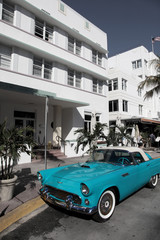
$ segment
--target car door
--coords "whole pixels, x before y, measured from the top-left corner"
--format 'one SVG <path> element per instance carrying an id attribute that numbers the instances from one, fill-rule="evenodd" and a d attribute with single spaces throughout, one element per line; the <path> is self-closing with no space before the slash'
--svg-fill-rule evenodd
<path id="1" fill-rule="evenodd" d="M 137 190 L 137 186 L 136 181 L 135 181 L 138 175 L 137 171 L 136 170 L 136 165 L 131 154 L 127 151 L 118 150 L 118 151 L 113 152 L 115 153 L 115 157 L 119 157 L 118 161 L 118 163 L 121 158 L 122 160 L 122 166 L 123 166 L 119 172 L 117 177 L 118 187 L 120 191 L 120 199 L 122 199 L 126 197 L 131 194 Z"/>
<path id="2" fill-rule="evenodd" d="M 133 164 L 134 165 L 126 166 L 120 171 L 120 175 L 118 181 L 119 181 L 118 185 L 119 185 L 120 194 L 120 198 L 121 200 L 123 199 L 134 192 L 138 189 L 137 186 L 136 180 L 138 176 L 138 174 L 136 168 L 137 166 Z"/>
<path id="3" fill-rule="evenodd" d="M 138 152 L 134 152 L 133 155 L 133 157 L 136 163 L 137 163 L 136 168 L 137 175 L 136 182 L 137 188 L 139 188 L 143 186 L 147 183 L 149 182 L 151 175 L 150 177 L 151 173 L 150 164 L 150 159 L 149 161 L 145 161 L 141 154 Z"/>

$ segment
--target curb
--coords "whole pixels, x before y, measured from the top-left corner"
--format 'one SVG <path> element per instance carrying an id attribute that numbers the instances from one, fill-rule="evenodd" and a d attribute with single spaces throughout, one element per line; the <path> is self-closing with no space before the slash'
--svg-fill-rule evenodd
<path id="1" fill-rule="evenodd" d="M 41 196 L 39 196 L 35 198 L 26 202 L 15 209 L 8 213 L 4 216 L 0 218 L 0 233 L 10 226 L 14 223 L 16 222 L 25 216 L 37 209 L 44 205 L 46 203 L 39 197 Z"/>

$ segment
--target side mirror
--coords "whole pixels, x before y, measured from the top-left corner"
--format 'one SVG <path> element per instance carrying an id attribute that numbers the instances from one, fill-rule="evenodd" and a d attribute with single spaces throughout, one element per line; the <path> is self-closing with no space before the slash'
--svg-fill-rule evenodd
<path id="1" fill-rule="evenodd" d="M 140 159 L 136 159 L 137 164 L 139 165 L 141 162 L 141 160 Z"/>

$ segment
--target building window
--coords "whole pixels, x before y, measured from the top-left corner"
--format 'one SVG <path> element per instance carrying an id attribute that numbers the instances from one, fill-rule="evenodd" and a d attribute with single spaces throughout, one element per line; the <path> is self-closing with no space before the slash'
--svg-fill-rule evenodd
<path id="1" fill-rule="evenodd" d="M 14 16 L 14 6 L 9 3 L 4 1 L 3 3 L 2 14 L 2 20 L 3 20 L 12 24 L 13 24 Z"/>
<path id="2" fill-rule="evenodd" d="M 103 94 L 103 81 L 98 81 L 98 92 L 99 94 Z"/>
<path id="3" fill-rule="evenodd" d="M 49 42 L 53 42 L 53 27 L 48 25 L 44 22 L 40 20 L 36 19 L 35 22 L 35 34 L 36 36 L 45 40 Z"/>
<path id="4" fill-rule="evenodd" d="M 33 67 L 33 75 L 38 77 L 42 77 L 42 59 L 38 58 L 34 58 Z"/>
<path id="5" fill-rule="evenodd" d="M 137 60 L 137 68 L 141 68 L 142 66 L 142 60 Z"/>
<path id="6" fill-rule="evenodd" d="M 47 25 L 45 27 L 45 40 L 49 42 L 53 42 L 53 28 L 54 27 Z"/>
<path id="7" fill-rule="evenodd" d="M 127 80 L 123 79 L 122 80 L 122 90 L 126 91 L 127 89 Z"/>
<path id="8" fill-rule="evenodd" d="M 73 86 L 74 86 L 74 70 L 69 69 L 68 72 L 68 85 Z"/>
<path id="9" fill-rule="evenodd" d="M 112 91 L 112 80 L 109 80 L 108 83 L 108 90 L 111 91 Z"/>
<path id="10" fill-rule="evenodd" d="M 97 51 L 96 50 L 92 50 L 92 62 L 95 63 L 97 62 Z"/>
<path id="11" fill-rule="evenodd" d="M 75 49 L 76 49 L 75 53 L 80 56 L 81 54 L 81 42 L 77 40 L 76 39 L 75 45 L 76 45 Z"/>
<path id="12" fill-rule="evenodd" d="M 138 88 L 137 93 L 138 91 L 138 96 L 141 97 L 142 95 L 142 89 L 140 88 Z"/>
<path id="13" fill-rule="evenodd" d="M 81 55 L 81 42 L 77 40 L 70 36 L 68 38 L 68 51 L 69 51 L 79 56 Z"/>
<path id="14" fill-rule="evenodd" d="M 109 80 L 108 85 L 108 89 L 109 91 L 118 90 L 118 78 L 111 80 Z"/>
<path id="15" fill-rule="evenodd" d="M 135 69 L 143 67 L 142 66 L 142 60 L 141 59 L 139 60 L 133 61 L 132 64 L 132 69 Z"/>
<path id="16" fill-rule="evenodd" d="M 99 53 L 98 51 L 98 65 L 101 66 L 102 66 L 102 53 Z"/>
<path id="17" fill-rule="evenodd" d="M 139 115 L 142 115 L 143 113 L 143 105 L 139 105 Z"/>
<path id="18" fill-rule="evenodd" d="M 97 94 L 97 79 L 93 79 L 93 92 L 96 92 Z"/>
<path id="19" fill-rule="evenodd" d="M 33 130 L 35 127 L 35 113 L 33 112 L 16 111 L 14 111 L 15 127 L 23 127 L 21 128 L 31 127 Z M 30 130 L 26 130 L 25 133 L 26 136 L 30 136 L 34 137 L 34 132 Z"/>
<path id="20" fill-rule="evenodd" d="M 147 66 L 147 60 L 144 59 L 144 64 L 146 68 Z"/>
<path id="21" fill-rule="evenodd" d="M 84 128 L 87 132 L 91 132 L 91 114 L 85 114 L 84 119 Z"/>
<path id="22" fill-rule="evenodd" d="M 122 105 L 123 103 L 123 110 L 124 112 L 128 112 L 128 101 L 124 100 L 123 99 Z"/>
<path id="23" fill-rule="evenodd" d="M 65 13 L 65 7 L 64 3 L 60 2 L 59 6 L 59 10 L 63 13 Z"/>
<path id="24" fill-rule="evenodd" d="M 35 35 L 43 39 L 43 29 L 44 23 L 41 21 L 36 19 L 35 22 Z"/>
<path id="25" fill-rule="evenodd" d="M 9 47 L 2 45 L 0 45 L 0 67 L 10 69 L 11 65 L 11 59 L 12 49 Z"/>
<path id="26" fill-rule="evenodd" d="M 68 80 L 67 84 L 71 86 L 73 86 L 77 88 L 81 88 L 81 72 L 76 71 L 71 69 L 68 69 Z"/>
<path id="27" fill-rule="evenodd" d="M 118 79 L 114 79 L 112 80 L 113 84 L 113 90 L 118 90 Z"/>
<path id="28" fill-rule="evenodd" d="M 88 31 L 90 29 L 90 25 L 88 21 L 85 21 L 85 27 Z"/>
<path id="29" fill-rule="evenodd" d="M 72 37 L 68 37 L 68 51 L 72 52 L 73 54 L 74 52 L 74 38 Z"/>
<path id="30" fill-rule="evenodd" d="M 75 85 L 77 88 L 81 88 L 81 73 L 76 71 L 75 74 Z"/>
<path id="31" fill-rule="evenodd" d="M 93 92 L 101 94 L 103 94 L 103 81 L 101 81 L 97 79 L 94 78 L 93 81 Z"/>
<path id="32" fill-rule="evenodd" d="M 33 63 L 33 75 L 39 77 L 43 77 L 41 78 L 49 79 L 49 81 L 52 77 L 52 63 L 43 59 L 35 57 Z"/>
<path id="33" fill-rule="evenodd" d="M 99 53 L 97 50 L 93 49 L 92 50 L 92 62 L 100 66 L 102 66 L 102 53 Z"/>
<path id="34" fill-rule="evenodd" d="M 100 122 L 100 114 L 96 114 L 95 116 L 96 120 L 96 123 Z"/>
<path id="35" fill-rule="evenodd" d="M 49 79 L 49 81 L 52 77 L 52 62 L 44 61 L 44 65 L 43 63 L 44 67 L 44 77 L 45 79 Z"/>
<path id="36" fill-rule="evenodd" d="M 113 101 L 109 101 L 109 112 L 112 112 L 119 111 L 119 109 L 118 100 L 111 100 Z"/>

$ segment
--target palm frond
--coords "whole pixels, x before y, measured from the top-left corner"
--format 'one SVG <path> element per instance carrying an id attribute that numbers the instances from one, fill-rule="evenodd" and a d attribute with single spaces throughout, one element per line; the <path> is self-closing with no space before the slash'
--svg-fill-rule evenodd
<path id="1" fill-rule="evenodd" d="M 160 94 L 160 83 L 159 85 L 152 88 L 151 90 L 147 91 L 146 92 L 144 96 L 144 99 L 148 99 L 153 97 L 154 93 L 158 94 L 159 92 Z"/>
<path id="2" fill-rule="evenodd" d="M 105 127 L 107 127 L 107 124 L 97 123 L 93 129 L 92 132 L 90 132 L 83 128 L 79 129 L 77 129 L 74 133 L 74 134 L 78 134 L 77 140 L 76 138 L 77 144 L 75 148 L 77 154 L 79 150 L 80 145 L 81 146 L 83 151 L 87 145 L 90 148 L 86 151 L 91 152 L 96 146 L 94 144 L 98 139 L 105 138 L 105 134 L 103 132 Z"/>
<path id="3" fill-rule="evenodd" d="M 159 58 L 155 59 L 154 59 L 150 61 L 150 65 L 148 66 L 154 65 L 156 70 L 158 71 L 156 72 L 160 72 L 160 58 L 158 55 L 157 57 Z"/>
<path id="4" fill-rule="evenodd" d="M 142 89 L 146 86 L 147 87 L 157 86 L 160 85 L 160 75 L 156 75 L 158 76 L 150 76 L 146 77 L 146 79 L 140 82 L 139 86 L 137 87 L 141 89 Z"/>
<path id="5" fill-rule="evenodd" d="M 160 91 L 160 58 L 158 55 L 158 58 L 154 59 L 150 62 L 150 67 L 152 64 L 154 68 L 157 72 L 157 75 L 155 76 L 150 76 L 146 77 L 146 79 L 140 82 L 139 86 L 138 84 L 138 89 L 144 89 L 144 87 L 146 87 L 148 91 L 147 90 L 144 96 L 144 99 L 148 98 L 152 98 L 155 92 L 156 93 L 158 94 Z"/>

